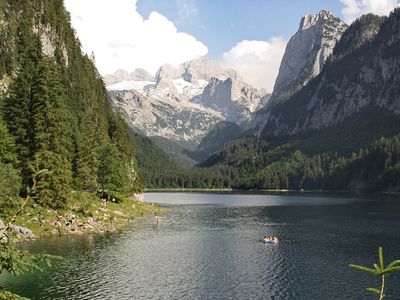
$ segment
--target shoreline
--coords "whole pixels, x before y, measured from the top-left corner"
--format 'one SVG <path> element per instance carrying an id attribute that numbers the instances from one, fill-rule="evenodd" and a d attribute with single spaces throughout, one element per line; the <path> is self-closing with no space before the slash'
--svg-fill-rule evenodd
<path id="1" fill-rule="evenodd" d="M 26 208 L 23 214 L 20 215 L 10 231 L 10 238 L 15 242 L 32 241 L 49 237 L 72 235 L 101 234 L 119 231 L 130 225 L 135 223 L 138 219 L 151 216 L 156 213 L 157 215 L 167 210 L 155 204 L 147 203 L 140 200 L 126 199 L 119 203 L 92 198 L 88 198 L 81 202 L 72 201 L 67 208 L 60 210 L 40 207 L 36 205 L 32 205 Z"/>
<path id="2" fill-rule="evenodd" d="M 44 238 L 51 237 L 71 235 L 102 234 L 115 232 L 121 230 L 135 223 L 139 218 L 152 216 L 154 213 L 161 214 L 168 210 L 153 203 L 145 202 L 140 199 L 125 199 L 122 203 L 117 203 L 110 201 L 105 202 L 99 199 L 93 201 L 93 198 L 82 202 L 72 202 L 67 209 L 57 210 L 34 206 L 28 207 L 22 215 L 18 218 L 11 235 L 13 241 L 18 242 L 31 241 Z M 343 191 L 309 190 L 271 189 L 261 190 L 229 189 L 192 189 L 164 188 L 162 189 L 145 189 L 143 193 L 166 193 L 170 192 L 183 193 L 211 193 L 244 194 L 299 195 L 303 194 L 326 195 L 330 194 L 359 196 L 368 195 L 375 195 L 398 196 L 400 192 L 394 191 L 369 192 L 367 191 L 359 192 Z"/>
<path id="3" fill-rule="evenodd" d="M 260 190 L 254 189 L 198 189 L 172 188 L 163 188 L 161 189 L 145 189 L 143 193 L 166 193 L 170 192 L 181 193 L 215 193 L 238 194 L 266 194 L 277 195 L 281 194 L 286 195 L 302 195 L 300 194 L 309 195 L 327 195 L 331 194 L 340 195 L 345 195 L 361 197 L 362 196 L 380 195 L 389 196 L 400 196 L 400 191 L 366 191 L 334 190 L 324 190 L 320 189 L 310 190 L 301 190 L 279 189 L 264 189 Z"/>
<path id="4" fill-rule="evenodd" d="M 315 193 L 328 194 L 326 193 L 335 194 L 360 194 L 360 195 L 368 193 L 373 194 L 380 194 L 395 195 L 400 194 L 400 191 L 371 191 L 365 190 L 361 191 L 341 190 L 325 190 L 321 189 L 303 190 L 279 189 L 247 189 L 217 188 L 208 189 L 206 188 L 149 188 L 145 189 L 143 193 L 156 192 L 216 192 L 239 193 Z"/>
<path id="5" fill-rule="evenodd" d="M 196 188 L 192 188 L 188 189 L 184 188 L 153 188 L 151 189 L 145 189 L 143 193 L 156 192 L 189 192 L 187 193 L 194 192 L 215 192 L 238 193 L 287 193 L 285 194 L 292 193 L 347 193 L 352 194 L 357 192 L 339 190 L 335 191 L 325 190 L 301 190 L 279 189 L 238 189 L 226 188 L 222 189 L 214 188 L 216 189 Z M 377 193 L 400 193 L 398 192 L 374 192 Z"/>

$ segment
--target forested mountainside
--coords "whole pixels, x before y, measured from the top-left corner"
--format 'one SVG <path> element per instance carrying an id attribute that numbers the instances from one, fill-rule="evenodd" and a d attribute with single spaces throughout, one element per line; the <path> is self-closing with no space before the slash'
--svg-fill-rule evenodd
<path id="1" fill-rule="evenodd" d="M 399 146 L 400 118 L 398 114 L 399 96 L 398 90 L 400 65 L 397 61 L 400 50 L 398 40 L 400 10 L 396 9 L 388 19 L 370 15 L 362 16 L 346 30 L 320 74 L 301 90 L 284 102 L 271 106 L 268 112 L 267 122 L 260 138 L 243 138 L 232 142 L 203 162 L 202 166 L 227 166 L 238 168 L 242 174 L 249 174 L 236 186 L 251 188 L 282 188 L 301 189 L 301 188 L 394 190 L 399 188 L 400 168 L 399 161 L 400 153 Z"/>
<path id="2" fill-rule="evenodd" d="M 211 154 L 216 151 L 223 145 L 236 138 L 241 136 L 243 134 L 242 130 L 236 123 L 221 121 L 214 126 L 202 140 L 201 142 L 195 150 L 185 150 L 184 153 L 198 163 L 206 158 Z"/>
<path id="3" fill-rule="evenodd" d="M 144 186 L 149 189 L 170 188 L 204 189 L 211 188 L 222 188 L 225 186 L 230 186 L 231 180 L 224 180 L 228 176 L 218 168 L 203 169 L 197 168 L 184 168 L 180 166 L 165 152 L 150 138 L 134 133 L 134 137 L 137 148 L 137 159 L 143 180 Z M 232 175 L 237 181 L 240 177 L 239 173 Z"/>
<path id="4" fill-rule="evenodd" d="M 42 0 L 0 0 L 0 151 L 0 175 L 2 179 L 15 173 L 14 188 L 21 182 L 23 186 L 29 185 L 33 174 L 40 169 L 47 169 L 51 171 L 39 182 L 37 202 L 53 207 L 61 207 L 65 205 L 72 190 L 94 191 L 102 188 L 127 193 L 139 192 L 143 189 L 135 157 L 135 146 L 124 119 L 112 111 L 104 84 L 94 65 L 94 58 L 83 54 L 79 43 L 70 24 L 70 18 L 64 7 L 63 0 L 46 1 Z"/>
<path id="5" fill-rule="evenodd" d="M 238 138 L 226 144 L 199 164 L 200 169 L 197 173 L 208 173 L 210 177 L 207 182 L 197 184 L 210 187 L 256 189 L 308 189 L 400 191 L 400 134 L 399 95 L 400 45 L 399 41 L 400 9 L 396 9 L 388 18 L 366 15 L 358 19 L 343 33 L 342 38 L 325 64 L 320 75 L 311 80 L 304 88 L 283 102 L 273 103 L 266 111 L 266 124 L 260 136 Z M 183 186 L 193 186 L 193 179 L 183 182 Z"/>
<path id="6" fill-rule="evenodd" d="M 336 126 L 346 119 L 370 109 L 381 109 L 396 114 L 400 114 L 400 102 L 398 96 L 400 91 L 399 84 L 400 80 L 399 73 L 400 66 L 399 51 L 399 30 L 400 10 L 396 9 L 388 19 L 370 15 L 362 17 L 352 24 L 334 50 L 333 54 L 328 60 L 323 69 L 321 74 L 300 91 L 283 103 L 277 104 L 271 107 L 266 116 L 266 123 L 262 135 L 267 136 L 274 136 L 291 135 L 302 132 Z"/>

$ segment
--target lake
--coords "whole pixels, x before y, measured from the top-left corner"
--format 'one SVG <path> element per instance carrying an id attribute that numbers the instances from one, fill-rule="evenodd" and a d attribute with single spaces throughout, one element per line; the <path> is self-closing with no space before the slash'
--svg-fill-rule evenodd
<path id="1" fill-rule="evenodd" d="M 379 195 L 361 198 L 343 195 L 327 195 L 289 194 L 284 195 L 207 193 L 145 193 L 145 200 L 172 209 L 163 216 L 163 222 L 157 226 L 153 217 L 143 217 L 134 227 L 123 232 L 104 235 L 74 236 L 45 239 L 21 245 L 26 249 L 60 255 L 65 258 L 42 272 L 37 272 L 17 278 L 1 275 L 0 281 L 12 290 L 33 299 L 308 299 L 377 299 L 365 291 L 365 287 L 379 287 L 378 279 L 348 267 L 349 262 L 369 266 L 377 261 L 377 248 L 383 246 L 386 261 L 400 259 L 400 201 L 399 197 Z M 387 299 L 400 299 L 400 275 L 394 275 L 387 278 Z M 277 245 L 263 245 L 258 239 L 267 234 L 276 234 L 282 242 Z"/>

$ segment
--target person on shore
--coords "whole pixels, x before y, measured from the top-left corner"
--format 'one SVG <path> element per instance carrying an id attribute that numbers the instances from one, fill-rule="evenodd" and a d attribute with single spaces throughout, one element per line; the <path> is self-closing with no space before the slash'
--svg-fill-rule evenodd
<path id="1" fill-rule="evenodd" d="M 160 225 L 158 224 L 162 223 L 162 218 L 155 213 L 154 212 L 154 217 L 157 225 Z"/>

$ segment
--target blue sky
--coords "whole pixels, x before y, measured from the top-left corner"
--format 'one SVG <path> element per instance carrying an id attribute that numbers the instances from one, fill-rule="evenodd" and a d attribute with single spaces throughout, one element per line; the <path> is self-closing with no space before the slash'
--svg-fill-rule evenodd
<path id="1" fill-rule="evenodd" d="M 361 15 L 370 12 L 380 15 L 387 15 L 395 6 L 399 5 L 400 0 L 116 0 L 64 0 L 65 6 L 71 14 L 71 20 L 85 52 L 95 54 L 97 68 L 102 75 L 113 73 L 120 68 L 130 72 L 137 68 L 142 68 L 154 75 L 159 67 L 167 63 L 177 66 L 186 61 L 200 57 L 207 57 L 216 61 L 226 68 L 234 68 L 251 85 L 272 91 L 286 45 L 291 36 L 297 31 L 300 20 L 305 14 L 315 14 L 322 10 L 328 10 L 334 15 L 343 19 L 348 24 Z"/>
<path id="2" fill-rule="evenodd" d="M 296 32 L 302 15 L 318 13 L 322 9 L 328 10 L 335 16 L 342 17 L 343 4 L 338 0 L 235 0 L 191 0 L 185 1 L 163 0 L 138 0 L 137 5 L 138 12 L 146 18 L 152 11 L 156 11 L 165 16 L 177 26 L 178 30 L 191 34 L 208 46 L 208 57 L 212 59 L 219 59 L 224 52 L 228 51 L 241 40 L 267 40 L 273 37 L 280 36 L 287 40 Z M 185 14 L 185 8 L 182 3 L 187 5 Z"/>

